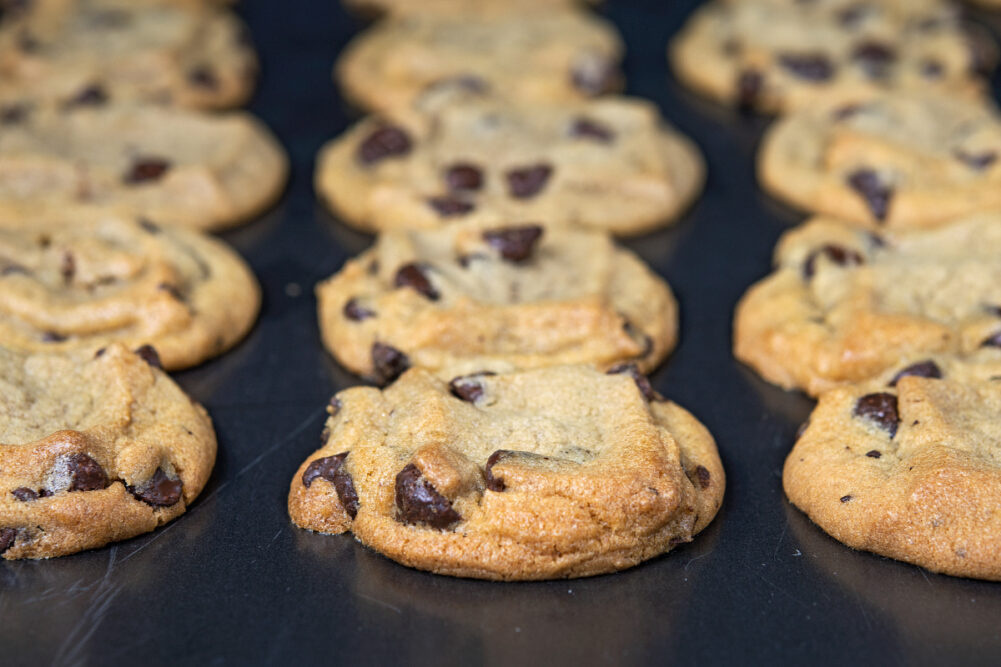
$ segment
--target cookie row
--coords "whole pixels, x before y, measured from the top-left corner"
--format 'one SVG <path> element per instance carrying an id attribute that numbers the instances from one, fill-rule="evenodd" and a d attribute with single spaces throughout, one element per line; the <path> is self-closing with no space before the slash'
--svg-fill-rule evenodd
<path id="1" fill-rule="evenodd" d="M 656 367 L 676 344 L 677 306 L 669 286 L 608 235 L 645 232 L 677 217 L 700 191 L 705 172 L 697 148 L 666 126 L 652 104 L 615 97 L 587 99 L 619 88 L 621 45 L 611 26 L 562 2 L 503 4 L 442 0 L 405 8 L 387 2 L 387 17 L 350 43 L 335 69 L 347 95 L 376 113 L 324 147 L 317 164 L 316 190 L 343 222 L 380 233 L 374 245 L 316 288 L 323 343 L 343 365 L 387 388 L 352 388 L 333 398 L 319 449 L 306 459 L 291 482 L 288 511 L 296 525 L 322 533 L 350 532 L 363 543 L 406 565 L 449 575 L 505 580 L 585 576 L 622 569 L 686 543 L 712 520 L 721 503 L 725 479 L 712 437 L 689 413 L 654 392 L 643 373 Z"/>

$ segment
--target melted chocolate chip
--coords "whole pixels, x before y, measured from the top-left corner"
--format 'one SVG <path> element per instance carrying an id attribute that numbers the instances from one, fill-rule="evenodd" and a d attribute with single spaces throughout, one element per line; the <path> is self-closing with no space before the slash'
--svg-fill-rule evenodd
<path id="1" fill-rule="evenodd" d="M 872 78 L 881 78 L 885 76 L 889 67 L 896 61 L 897 55 L 895 50 L 886 44 L 875 41 L 866 41 L 857 45 L 852 52 L 852 59 L 859 64 L 867 75 Z"/>
<path id="2" fill-rule="evenodd" d="M 826 55 L 818 53 L 812 54 L 783 54 L 779 56 L 778 61 L 781 66 L 799 78 L 815 82 L 825 81 L 831 78 L 834 72 L 834 66 Z"/>
<path id="3" fill-rule="evenodd" d="M 736 91 L 738 108 L 743 112 L 750 112 L 756 107 L 764 84 L 764 77 L 762 73 L 756 70 L 743 70 L 738 76 L 736 84 Z"/>
<path id="4" fill-rule="evenodd" d="M 456 163 L 449 167 L 445 172 L 445 181 L 449 189 L 455 191 L 476 191 L 482 188 L 483 182 L 483 174 L 481 168 L 469 163 Z"/>
<path id="5" fill-rule="evenodd" d="M 143 487 L 128 487 L 129 492 L 137 499 L 149 505 L 156 507 L 167 507 L 172 506 L 179 502 L 182 496 L 183 482 L 179 479 L 171 479 L 159 466 L 152 476 Z"/>
<path id="6" fill-rule="evenodd" d="M 458 398 L 467 402 L 474 403 L 484 395 L 484 387 L 478 378 L 496 375 L 491 371 L 484 371 L 478 373 L 456 377 L 450 381 L 449 386 L 451 393 Z"/>
<path id="7" fill-rule="evenodd" d="M 499 252 L 502 258 L 510 262 L 519 263 L 526 261 L 531 257 L 534 249 L 544 232 L 543 227 L 536 225 L 527 225 L 523 226 L 510 227 L 488 230 L 483 232 L 483 239 L 490 247 Z"/>
<path id="8" fill-rule="evenodd" d="M 850 495 L 845 495 L 840 498 L 840 502 L 843 503 L 849 502 L 852 498 L 852 496 Z"/>
<path id="9" fill-rule="evenodd" d="M 409 358 L 401 351 L 391 346 L 376 341 L 372 347 L 371 353 L 374 372 L 374 380 L 381 385 L 389 384 L 405 372 L 410 366 Z"/>
<path id="10" fill-rule="evenodd" d="M 68 459 L 68 468 L 71 478 L 69 492 L 99 490 L 108 487 L 108 477 L 98 462 L 86 454 L 78 453 L 71 455 Z"/>
<path id="11" fill-rule="evenodd" d="M 998 152 L 991 150 L 978 153 L 970 153 L 958 148 L 953 154 L 956 158 L 971 168 L 979 171 L 988 168 L 996 162 L 998 158 Z"/>
<path id="12" fill-rule="evenodd" d="M 80 107 L 97 106 L 102 106 L 108 102 L 108 97 L 107 93 L 103 87 L 97 84 L 93 84 L 84 88 L 74 96 L 66 101 L 64 105 L 64 109 L 71 109 Z"/>
<path id="13" fill-rule="evenodd" d="M 870 211 L 876 220 L 882 222 L 886 218 L 893 193 L 893 187 L 883 182 L 879 174 L 873 170 L 864 168 L 855 171 L 848 175 L 847 183 L 864 198 Z"/>
<path id="14" fill-rule="evenodd" d="M 188 72 L 188 80 L 195 86 L 208 90 L 218 90 L 220 82 L 213 68 L 208 65 L 199 65 Z"/>
<path id="15" fill-rule="evenodd" d="M 146 344 L 134 350 L 134 353 L 142 359 L 153 368 L 163 369 L 161 360 L 157 351 L 152 345 Z"/>
<path id="16" fill-rule="evenodd" d="M 710 486 L 711 480 L 711 475 L 708 469 L 701 465 L 697 465 L 694 471 L 695 478 L 702 489 L 706 489 Z"/>
<path id="17" fill-rule="evenodd" d="M 412 142 L 407 132 L 399 127 L 387 124 L 382 124 L 370 133 L 368 137 L 358 146 L 357 158 L 363 165 L 371 165 L 384 159 L 406 155 L 412 148 Z"/>
<path id="18" fill-rule="evenodd" d="M 357 298 L 350 298 L 343 308 L 343 313 L 346 318 L 353 321 L 360 321 L 376 316 L 375 312 L 359 304 Z"/>
<path id="19" fill-rule="evenodd" d="M 395 478 L 395 499 L 399 521 L 409 524 L 424 524 L 439 530 L 447 529 L 463 519 L 453 508 L 451 502 L 438 493 L 434 487 L 424 479 L 418 467 L 412 463 L 405 466 Z"/>
<path id="20" fill-rule="evenodd" d="M 876 459 L 881 458 L 881 452 L 877 450 L 871 450 L 866 453 L 867 457 Z"/>
<path id="21" fill-rule="evenodd" d="M 998 331 L 987 338 L 981 342 L 980 347 L 1001 347 L 1001 331 Z"/>
<path id="22" fill-rule="evenodd" d="M 571 71 L 571 80 L 574 87 L 582 93 L 588 96 L 598 96 L 614 91 L 618 81 L 617 67 L 602 56 L 589 53 L 578 58 Z"/>
<path id="23" fill-rule="evenodd" d="M 803 266 L 803 274 L 806 279 L 812 278 L 815 273 L 817 260 L 822 256 L 826 257 L 832 262 L 840 266 L 860 265 L 864 263 L 863 257 L 857 251 L 832 244 L 827 244 L 809 254 Z"/>
<path id="24" fill-rule="evenodd" d="M 523 199 L 533 197 L 543 190 L 552 175 L 553 167 L 547 164 L 538 164 L 527 167 L 509 170 L 505 175 L 509 193 L 514 198 Z"/>
<path id="25" fill-rule="evenodd" d="M 913 376 L 925 378 L 939 379 L 943 377 L 940 367 L 932 360 L 926 360 L 911 365 L 903 369 L 894 376 L 888 386 L 895 387 L 901 378 L 908 376 Z"/>
<path id="26" fill-rule="evenodd" d="M 603 143 L 611 143 L 615 137 L 613 130 L 608 126 L 604 124 L 585 117 L 578 117 L 573 122 L 570 128 L 570 134 L 572 137 L 588 139 Z"/>
<path id="27" fill-rule="evenodd" d="M 41 334 L 41 338 L 42 342 L 51 343 L 61 342 L 66 340 L 68 337 L 57 332 L 51 331 L 46 331 Z"/>
<path id="28" fill-rule="evenodd" d="M 456 217 L 468 214 L 475 209 L 475 205 L 471 202 L 449 195 L 433 197 L 428 199 L 428 203 L 441 217 L 446 218 Z"/>
<path id="29" fill-rule="evenodd" d="M 17 530 L 13 528 L 0 528 L 0 556 L 4 553 L 14 544 L 17 534 Z"/>
<path id="30" fill-rule="evenodd" d="M 487 489 L 496 492 L 501 492 L 505 490 L 506 486 L 503 480 L 494 476 L 492 470 L 495 464 L 502 458 L 511 453 L 509 450 L 497 450 L 488 457 L 484 470 L 484 476 Z"/>
<path id="31" fill-rule="evenodd" d="M 440 298 L 440 294 L 432 284 L 426 273 L 425 267 L 417 263 L 409 263 L 400 267 L 396 273 L 394 279 L 394 287 L 398 288 L 405 287 L 413 289 L 423 296 L 432 301 L 436 301 Z"/>
<path id="32" fill-rule="evenodd" d="M 36 500 L 40 497 L 40 494 L 34 490 L 27 487 L 19 487 L 11 492 L 14 497 L 19 501 L 24 502 L 28 502 Z"/>
<path id="33" fill-rule="evenodd" d="M 358 496 L 351 475 L 345 470 L 345 461 L 350 452 L 344 452 L 339 454 L 314 460 L 309 465 L 304 472 L 301 479 L 304 486 L 308 488 L 317 478 L 321 478 L 333 484 L 339 500 L 341 504 L 352 520 L 356 517 L 360 505 Z"/>
<path id="34" fill-rule="evenodd" d="M 123 182 L 127 184 L 140 184 L 160 180 L 169 169 L 171 165 L 169 161 L 156 157 L 143 157 L 135 160 L 130 168 L 123 176 Z"/>
<path id="35" fill-rule="evenodd" d="M 859 398 L 854 409 L 854 415 L 871 421 L 884 430 L 888 432 L 891 438 L 895 436 L 899 424 L 898 403 L 896 395 L 888 393 L 874 393 L 865 395 Z"/>
<path id="36" fill-rule="evenodd" d="M 631 376 L 644 398 L 648 401 L 654 401 L 660 399 L 659 395 L 652 387 L 648 379 L 644 374 L 640 372 L 636 364 L 632 363 L 624 363 L 613 366 L 605 374 L 625 374 Z"/>

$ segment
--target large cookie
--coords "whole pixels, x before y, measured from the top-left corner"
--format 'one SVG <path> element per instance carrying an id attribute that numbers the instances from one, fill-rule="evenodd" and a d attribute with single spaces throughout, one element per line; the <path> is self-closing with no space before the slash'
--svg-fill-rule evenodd
<path id="1" fill-rule="evenodd" d="M 868 98 L 877 93 L 928 90 L 947 95 L 970 95 L 986 88 L 982 79 L 996 64 L 996 47 L 986 35 L 962 26 L 954 7 L 939 0 L 894 0 L 861 3 L 856 0 L 718 0 L 699 8 L 670 46 L 670 57 L 675 73 L 684 84 L 718 101 L 771 112 L 807 108 L 820 102 L 843 103 Z"/>
<path id="2" fill-rule="evenodd" d="M 216 440 L 208 414 L 177 387 L 166 374 L 147 363 L 149 349 L 141 349 L 137 355 L 117 343 L 84 361 L 69 355 L 23 355 L 0 347 L 0 522 L 0 555 L 7 559 L 44 558 L 65 555 L 148 532 L 182 514 L 203 488 L 215 462 Z"/>
<path id="3" fill-rule="evenodd" d="M 386 390 L 355 388 L 340 392 L 333 400 L 321 448 L 303 463 L 290 485 L 289 512 L 296 525 L 324 533 L 351 531 L 359 541 L 408 566 L 450 575 L 505 580 L 588 576 L 627 568 L 688 541 L 712 520 L 722 500 L 725 479 L 712 436 L 687 411 L 655 394 L 642 376 L 634 371 L 608 374 L 584 366 L 566 366 L 504 374 L 458 378 L 449 385 L 420 369 L 412 369 Z"/>
<path id="4" fill-rule="evenodd" d="M 67 109 L 48 107 L 15 107 L 0 115 L 0 206 L 14 204 L 32 208 L 44 205 L 79 203 L 123 206 L 163 224 L 218 229 L 241 223 L 271 205 L 282 192 L 287 175 L 287 159 L 281 146 L 261 123 L 246 113 L 214 115 L 155 107 L 99 104 Z"/>
<path id="5" fill-rule="evenodd" d="M 118 101 L 140 101 L 203 109 L 218 109 L 239 106 L 251 96 L 258 63 L 242 23 L 229 12 L 206 3 L 163 0 L 32 0 L 9 12 L 0 28 L 0 99 L 6 104 L 31 101 L 70 106 L 85 104 L 96 98 Z"/>
<path id="6" fill-rule="evenodd" d="M 1001 207 L 1001 118 L 991 103 L 931 94 L 880 97 L 869 102 L 841 107 L 805 109 L 780 119 L 767 134 L 759 155 L 759 177 L 765 189 L 799 208 L 836 216 L 860 225 L 909 226 L 932 226 L 959 216 Z"/>
<path id="7" fill-rule="evenodd" d="M 822 395 L 806 427 L 786 461 L 782 480 L 789 499 L 829 534 L 845 544 L 952 575 L 1001 580 L 1001 514 L 996 510 L 1001 499 L 1001 421 L 1001 375 L 989 379 L 984 372 L 945 361 L 924 360 L 907 368 L 894 380 L 835 389 Z"/>
<path id="8" fill-rule="evenodd" d="M 999 358 L 1001 342 L 1001 217 L 995 213 L 973 217 L 931 230 L 891 231 L 878 235 L 822 218 L 787 233 L 777 247 L 774 273 L 751 288 L 738 305 L 735 319 L 734 354 L 770 381 L 786 388 L 800 388 L 814 395 L 837 385 L 863 381 L 902 365 L 905 360 L 916 355 L 942 354 L 969 357 L 972 364 Z"/>
<path id="9" fill-rule="evenodd" d="M 617 91 L 622 85 L 618 65 L 623 50 L 614 26 L 586 12 L 549 9 L 543 6 L 516 11 L 433 12 L 387 18 L 355 38 L 343 51 L 335 72 L 347 96 L 365 108 L 383 111 L 409 107 L 427 90 L 452 81 L 461 81 L 514 101 L 566 102 Z"/>
<path id="10" fill-rule="evenodd" d="M 513 105 L 490 99 L 441 104 L 426 113 L 367 119 L 327 145 L 318 159 L 316 189 L 343 221 L 364 229 L 431 228 L 461 220 L 480 219 L 502 224 L 514 220 L 578 225 L 624 234 L 640 233 L 673 222 L 691 203 L 704 184 L 704 163 L 693 143 L 668 127 L 651 103 L 622 98 L 554 105 Z"/>
<path id="11" fill-rule="evenodd" d="M 385 384 L 412 365 L 451 375 L 487 369 L 502 370 L 579 363 L 607 365 L 631 360 L 645 370 L 653 369 L 675 345 L 678 308 L 669 287 L 630 252 L 616 247 L 606 234 L 532 225 L 493 227 L 462 225 L 431 231 L 388 232 L 380 236 L 374 247 L 346 264 L 339 273 L 318 286 L 319 319 L 325 345 L 350 370 Z"/>
<path id="12" fill-rule="evenodd" d="M 165 369 L 189 367 L 221 353 L 243 338 L 254 323 L 260 304 L 260 291 L 251 272 L 239 256 L 226 245 L 194 231 L 159 226 L 123 215 L 85 210 L 62 210 L 11 219 L 0 209 L 0 346 L 35 353 L 93 352 L 117 340 L 133 347 L 153 344 Z"/>

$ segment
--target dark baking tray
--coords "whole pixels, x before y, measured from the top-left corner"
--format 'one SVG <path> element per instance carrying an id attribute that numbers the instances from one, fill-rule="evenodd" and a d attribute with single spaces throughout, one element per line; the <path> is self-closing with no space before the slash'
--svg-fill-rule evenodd
<path id="1" fill-rule="evenodd" d="M 286 494 L 291 476 L 303 458 L 318 446 L 324 405 L 334 391 L 357 382 L 321 349 L 311 287 L 371 241 L 331 219 L 315 202 L 311 182 L 314 156 L 323 141 L 341 132 L 353 118 L 330 81 L 330 67 L 347 39 L 365 25 L 334 2 L 245 0 L 238 8 L 250 25 L 265 65 L 261 85 L 251 109 L 271 124 L 292 155 L 292 181 L 280 206 L 265 218 L 223 237 L 249 258 L 265 293 L 263 313 L 254 333 L 232 353 L 176 378 L 214 417 L 220 444 L 218 463 L 208 486 L 187 514 L 160 531 L 94 551 L 50 561 L 0 562 L 0 665 L 362 663 L 704 664 L 814 661 L 818 663 L 1001 663 L 1001 586 L 935 575 L 915 567 L 845 548 L 822 533 L 784 499 L 780 481 L 782 461 L 812 404 L 805 397 L 772 388 L 731 358 L 730 325 L 734 304 L 747 286 L 768 271 L 773 241 L 800 217 L 768 200 L 754 185 L 752 157 L 766 119 L 742 117 L 682 91 L 667 71 L 664 46 L 696 3 L 612 0 L 600 10 L 618 25 L 627 43 L 628 92 L 657 101 L 666 116 L 701 145 L 709 164 L 707 193 L 679 225 L 626 243 L 669 280 L 681 303 L 681 343 L 674 355 L 654 377 L 657 388 L 694 412 L 716 436 L 728 475 L 727 499 L 714 523 L 692 543 L 624 573 L 579 580 L 523 584 L 498 584 L 439 577 L 398 566 L 346 537 L 314 535 L 293 527 L 286 513 Z"/>

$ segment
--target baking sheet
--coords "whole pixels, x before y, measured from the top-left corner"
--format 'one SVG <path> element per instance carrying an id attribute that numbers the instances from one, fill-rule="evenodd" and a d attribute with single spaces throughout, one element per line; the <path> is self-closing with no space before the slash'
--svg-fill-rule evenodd
<path id="1" fill-rule="evenodd" d="M 272 126 L 292 154 L 292 181 L 282 204 L 269 216 L 223 237 L 249 258 L 266 296 L 261 320 L 247 341 L 226 356 L 175 377 L 211 411 L 218 432 L 221 454 L 209 485 L 187 514 L 160 531 L 108 547 L 51 561 L 0 562 L 0 665 L 321 663 L 498 664 L 695 664 L 787 662 L 912 664 L 1001 663 L 1001 586 L 935 575 L 914 567 L 845 548 L 826 536 L 783 499 L 780 466 L 812 402 L 768 385 L 731 358 L 730 324 L 733 307 L 745 288 L 768 271 L 773 241 L 800 216 L 771 202 L 753 184 L 753 154 L 766 120 L 740 116 L 687 93 L 667 74 L 665 45 L 696 2 L 610 0 L 601 11 L 618 24 L 627 42 L 628 92 L 655 100 L 669 119 L 698 142 L 708 158 L 707 193 L 677 227 L 625 243 L 670 281 L 681 303 L 681 346 L 653 379 L 658 390 L 693 411 L 716 436 L 728 475 L 727 497 L 717 519 L 695 542 L 624 573 L 583 580 L 522 584 L 496 584 L 439 577 L 401 567 L 345 537 L 316 536 L 291 526 L 286 511 L 287 484 L 300 462 L 318 446 L 326 402 L 333 392 L 357 382 L 321 349 L 311 287 L 371 242 L 333 220 L 316 204 L 311 187 L 314 156 L 322 142 L 342 131 L 353 118 L 330 82 L 330 69 L 338 51 L 365 22 L 343 12 L 337 2 L 243 0 L 238 9 L 249 22 L 264 63 L 263 79 L 251 109 Z"/>

